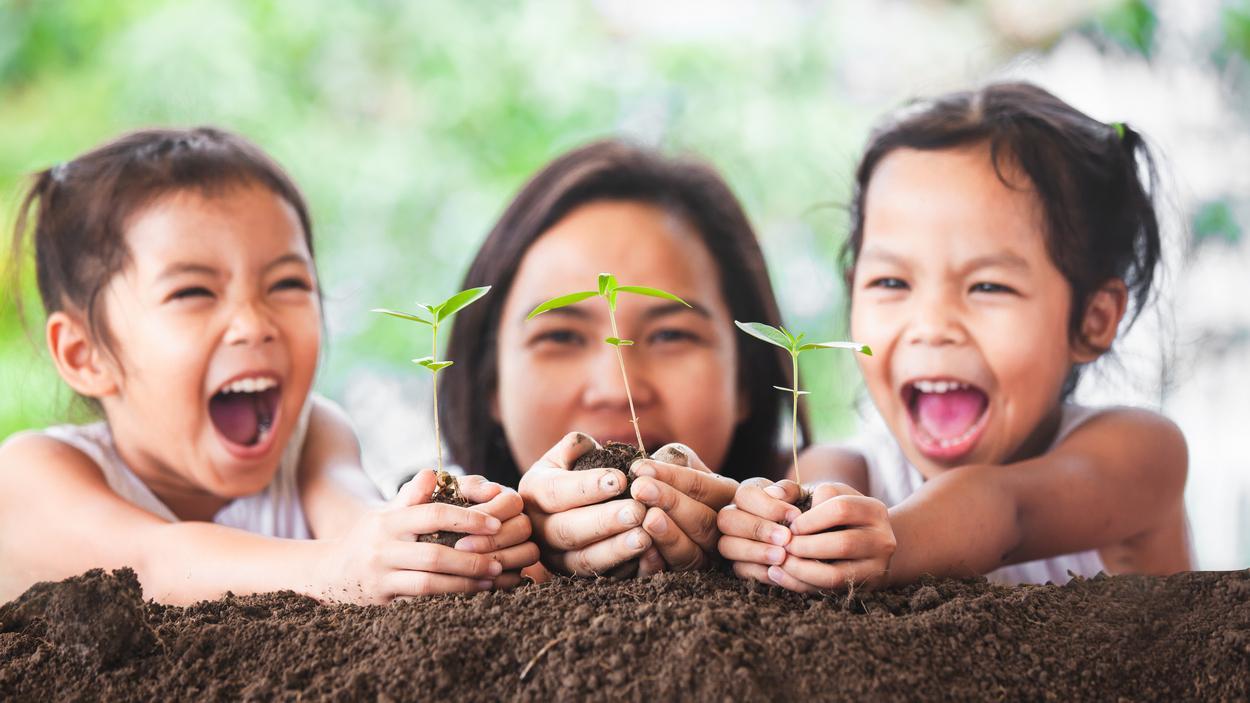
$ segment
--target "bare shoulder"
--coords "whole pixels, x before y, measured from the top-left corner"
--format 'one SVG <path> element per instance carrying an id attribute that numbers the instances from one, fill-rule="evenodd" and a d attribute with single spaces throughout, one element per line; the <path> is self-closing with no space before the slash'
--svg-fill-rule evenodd
<path id="1" fill-rule="evenodd" d="M 864 494 L 868 489 L 868 468 L 866 460 L 860 452 L 845 446 L 833 444 L 821 444 L 809 447 L 799 456 L 799 468 L 805 483 L 828 481 L 845 483 Z"/>
<path id="2" fill-rule="evenodd" d="M 92 459 L 79 450 L 65 443 L 43 434 L 31 431 L 18 433 L 8 438 L 0 447 L 0 482 L 10 493 L 15 487 L 59 482 L 69 478 L 74 478 L 106 487 L 101 470 Z"/>
<path id="3" fill-rule="evenodd" d="M 1188 447 L 1183 433 L 1173 421 L 1161 414 L 1145 409 L 1125 407 L 1115 407 L 1101 412 L 1078 427 L 1055 448 L 1059 451 L 1077 451 L 1087 455 L 1105 465 L 1130 467 L 1142 472 L 1158 485 L 1171 487 L 1178 491 L 1183 490 L 1188 468 Z"/>

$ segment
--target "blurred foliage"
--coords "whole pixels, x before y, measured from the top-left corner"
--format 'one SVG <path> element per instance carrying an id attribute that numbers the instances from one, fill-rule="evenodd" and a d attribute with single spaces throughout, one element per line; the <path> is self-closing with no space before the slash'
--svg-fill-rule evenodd
<path id="1" fill-rule="evenodd" d="M 1222 8 L 1221 25 L 1223 35 L 1219 53 L 1229 56 L 1237 56 L 1244 61 L 1250 61 L 1250 0 L 1226 0 Z"/>
<path id="2" fill-rule="evenodd" d="M 645 4 L 661 16 L 624 2 L 310 2 L 301 0 L 0 0 L 0 217 L 10 223 L 27 173 L 67 159 L 125 130 L 153 124 L 218 124 L 255 140 L 287 167 L 311 201 L 330 336 L 318 389 L 339 397 L 357 373 L 412 374 L 408 360 L 420 343 L 412 331 L 364 312 L 373 307 L 402 307 L 455 288 L 479 242 L 523 180 L 556 155 L 593 138 L 619 134 L 675 152 L 700 154 L 723 172 L 750 214 L 763 243 L 787 323 L 827 339 L 845 336 L 845 300 L 836 258 L 845 230 L 852 169 L 872 119 L 916 90 L 917 83 L 866 94 L 848 85 L 856 35 L 838 23 L 868 11 L 859 3 L 758 3 L 760 19 L 727 5 L 699 20 L 670 19 L 665 4 Z M 69 397 L 46 360 L 34 350 L 41 346 L 40 318 L 32 315 L 35 345 L 26 340 L 7 289 L 0 301 L 0 435 L 61 419 Z M 805 368 L 804 386 L 823 389 L 811 407 L 821 438 L 851 431 L 858 376 L 849 355 L 826 355 Z M 1134 0 L 1097 19 L 1097 31 L 1148 54 L 1157 24 L 1149 4 Z M 947 16 L 956 34 L 926 23 L 916 42 L 966 43 L 970 26 L 992 40 L 990 23 L 975 24 L 983 5 L 956 3 L 944 10 L 922 2 L 924 23 Z M 23 298 L 38 309 L 27 270 Z M 870 30 L 884 40 L 893 29 L 883 25 Z"/>
<path id="3" fill-rule="evenodd" d="M 1150 57 L 1153 52 L 1156 31 L 1158 27 L 1158 18 L 1151 4 L 1145 0 L 1125 0 L 1099 16 L 1092 23 L 1093 33 L 1107 41 L 1117 44 L 1124 49 L 1137 53 L 1145 57 Z"/>
<path id="4" fill-rule="evenodd" d="M 1218 200 L 1201 205 L 1194 214 L 1191 228 L 1194 246 L 1199 246 L 1205 243 L 1218 241 L 1228 244 L 1235 244 L 1241 240 L 1242 231 L 1231 206 L 1226 200 Z"/>

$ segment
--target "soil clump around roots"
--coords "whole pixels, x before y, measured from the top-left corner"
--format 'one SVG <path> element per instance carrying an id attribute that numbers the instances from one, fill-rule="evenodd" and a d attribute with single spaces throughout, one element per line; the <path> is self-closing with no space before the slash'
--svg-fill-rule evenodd
<path id="1" fill-rule="evenodd" d="M 868 700 L 919 699 L 1246 700 L 1250 687 L 1250 571 L 1192 573 L 1163 578 L 1134 576 L 1079 578 L 1064 586 L 995 587 L 982 579 L 930 580 L 887 591 L 805 596 L 711 572 L 670 574 L 626 581 L 561 578 L 504 592 L 426 597 L 384 606 L 326 605 L 290 592 L 220 599 L 180 608 L 143 601 L 134 572 L 124 569 L 108 574 L 98 569 L 58 583 L 42 583 L 0 609 L 0 700 L 98 699 L 117 700 L 291 700 L 299 698 L 378 701 L 425 700 Z"/>
<path id="2" fill-rule="evenodd" d="M 604 468 L 617 469 L 626 475 L 626 484 L 619 495 L 627 495 L 636 477 L 631 470 L 633 462 L 647 457 L 634 445 L 610 441 L 601 448 L 593 449 L 581 455 L 573 464 L 572 470 L 577 471 Z"/>
<path id="3" fill-rule="evenodd" d="M 474 504 L 460 493 L 457 477 L 444 471 L 439 471 L 437 477 L 437 482 L 435 490 L 431 498 L 431 502 L 448 504 L 460 507 L 470 507 Z M 435 543 L 454 548 L 457 541 L 461 538 L 467 536 L 467 533 L 448 531 L 438 531 L 416 536 L 416 541 L 424 543 Z"/>

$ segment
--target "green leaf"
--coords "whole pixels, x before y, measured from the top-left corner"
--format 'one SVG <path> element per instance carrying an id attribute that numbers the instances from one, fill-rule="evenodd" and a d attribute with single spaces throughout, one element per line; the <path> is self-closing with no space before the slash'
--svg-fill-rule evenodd
<path id="1" fill-rule="evenodd" d="M 378 308 L 380 309 L 372 309 L 371 312 L 379 313 L 410 321 L 432 326 L 433 322 L 422 317 L 413 314 Z"/>
<path id="2" fill-rule="evenodd" d="M 617 308 L 617 299 L 618 289 L 613 287 L 608 289 L 606 296 L 610 311 L 615 312 Z"/>
<path id="3" fill-rule="evenodd" d="M 851 342 L 821 342 L 819 343 L 810 343 L 802 345 L 798 350 L 799 352 L 823 348 L 831 348 L 846 349 L 862 353 L 867 356 L 872 356 L 872 349 L 867 345 Z"/>
<path id="4" fill-rule="evenodd" d="M 616 289 L 617 283 L 615 276 L 609 273 L 601 273 L 598 277 L 598 294 L 600 295 L 607 296 L 611 290 Z"/>
<path id="5" fill-rule="evenodd" d="M 431 357 L 426 356 L 418 359 L 412 359 L 413 363 L 417 364 L 436 373 L 441 370 L 454 364 L 454 362 L 449 360 L 447 361 L 436 361 Z"/>
<path id="6" fill-rule="evenodd" d="M 626 346 L 635 345 L 633 340 L 617 338 L 618 337 L 609 337 L 605 339 L 606 344 L 607 343 L 614 346 Z"/>
<path id="7" fill-rule="evenodd" d="M 773 387 L 778 390 L 784 391 L 790 393 L 800 395 L 800 396 L 810 394 L 810 391 L 805 391 L 788 388 L 774 385 Z"/>
<path id="8" fill-rule="evenodd" d="M 470 289 L 460 292 L 450 297 L 439 306 L 439 310 L 437 314 L 437 319 L 440 322 L 450 317 L 460 310 L 475 302 L 489 292 L 491 286 L 484 286 Z"/>
<path id="9" fill-rule="evenodd" d="M 551 310 L 571 305 L 595 296 L 600 294 L 595 291 L 583 291 L 553 298 L 542 303 L 529 313 L 526 319 L 531 319 L 538 315 Z"/>
<path id="10" fill-rule="evenodd" d="M 788 335 L 780 330 L 764 323 L 752 322 L 743 323 L 735 320 L 734 323 L 739 329 L 756 338 L 790 351 L 792 350 L 790 339 Z"/>
<path id="11" fill-rule="evenodd" d="M 693 307 L 678 296 L 656 288 L 641 286 L 634 286 L 618 286 L 615 290 L 635 294 L 665 299 L 671 300 L 682 304 L 688 307 Z"/>

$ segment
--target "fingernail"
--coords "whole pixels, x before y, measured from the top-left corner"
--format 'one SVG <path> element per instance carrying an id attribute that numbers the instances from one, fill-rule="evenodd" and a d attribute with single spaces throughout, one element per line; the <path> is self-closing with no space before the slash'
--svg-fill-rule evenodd
<path id="1" fill-rule="evenodd" d="M 483 591 L 487 590 L 491 590 L 494 586 L 494 581 L 491 579 L 483 579 L 475 582 L 476 589 Z"/>
<path id="2" fill-rule="evenodd" d="M 771 531 L 770 540 L 773 544 L 780 545 L 785 545 L 789 540 L 791 535 L 790 531 L 783 527 L 778 526 Z"/>
<path id="3" fill-rule="evenodd" d="M 771 485 L 763 489 L 765 493 L 777 499 L 785 499 L 785 493 L 783 489 L 775 485 Z"/>
<path id="4" fill-rule="evenodd" d="M 651 532 L 655 534 L 662 535 L 666 533 L 668 529 L 668 520 L 661 514 L 654 522 L 650 529 Z"/>
<path id="5" fill-rule="evenodd" d="M 635 476 L 648 476 L 652 477 L 656 476 L 656 472 L 653 466 L 645 460 L 638 460 L 631 465 L 631 470 Z"/>
<path id="6" fill-rule="evenodd" d="M 628 526 L 632 526 L 636 525 L 638 521 L 636 513 L 631 507 L 623 507 L 618 513 L 618 521 L 623 525 Z"/>
<path id="7" fill-rule="evenodd" d="M 785 560 L 786 554 L 785 550 L 784 550 L 779 547 L 771 547 L 766 550 L 765 556 L 767 561 L 775 564 L 779 564 Z"/>
<path id="8" fill-rule="evenodd" d="M 502 573 L 503 569 L 502 564 L 498 561 L 492 559 L 489 567 L 489 571 L 492 576 L 497 576 Z"/>
<path id="9" fill-rule="evenodd" d="M 800 517 L 802 513 L 796 508 L 786 511 L 785 519 L 786 523 L 791 525 Z"/>
<path id="10" fill-rule="evenodd" d="M 614 495 L 618 494 L 621 489 L 615 473 L 605 473 L 600 480 L 600 485 L 602 492 Z"/>
<path id="11" fill-rule="evenodd" d="M 498 531 L 501 527 L 501 522 L 496 518 L 492 516 L 489 516 L 485 523 L 485 528 L 491 531 Z"/>
<path id="12" fill-rule="evenodd" d="M 459 551 L 474 551 L 472 547 L 475 543 L 471 537 L 465 537 L 460 539 L 455 543 L 454 548 Z"/>
<path id="13" fill-rule="evenodd" d="M 641 533 L 638 531 L 633 531 L 627 535 L 626 542 L 631 549 L 640 550 L 644 548 L 643 538 Z"/>
<path id="14" fill-rule="evenodd" d="M 784 572 L 777 566 L 770 566 L 767 572 L 769 577 L 774 583 L 781 584 Z"/>
<path id="15" fill-rule="evenodd" d="M 649 502 L 656 500 L 659 492 L 656 486 L 649 482 L 638 482 L 636 493 L 638 500 Z"/>

